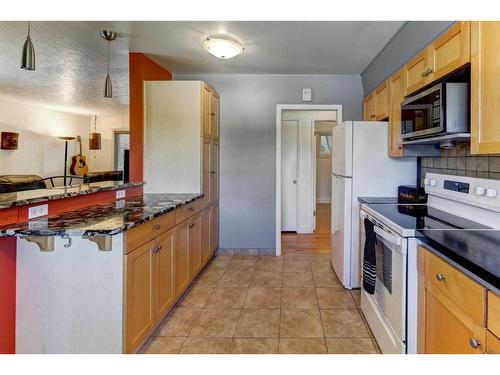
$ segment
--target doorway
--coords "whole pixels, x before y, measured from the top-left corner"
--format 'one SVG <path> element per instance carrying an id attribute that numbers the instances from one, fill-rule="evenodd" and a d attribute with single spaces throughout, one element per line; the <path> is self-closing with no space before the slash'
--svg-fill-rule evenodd
<path id="1" fill-rule="evenodd" d="M 342 105 L 277 105 L 277 121 L 276 208 L 276 254 L 280 255 L 283 251 L 289 253 L 317 252 L 330 253 L 331 217 L 331 132 L 336 122 L 342 120 Z"/>

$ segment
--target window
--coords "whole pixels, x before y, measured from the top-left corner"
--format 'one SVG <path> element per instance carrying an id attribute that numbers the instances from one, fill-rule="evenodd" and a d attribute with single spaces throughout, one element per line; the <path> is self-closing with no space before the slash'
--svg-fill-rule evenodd
<path id="1" fill-rule="evenodd" d="M 331 155 L 332 139 L 331 135 L 327 134 L 319 134 L 318 137 L 317 156 L 320 157 L 330 157 Z"/>

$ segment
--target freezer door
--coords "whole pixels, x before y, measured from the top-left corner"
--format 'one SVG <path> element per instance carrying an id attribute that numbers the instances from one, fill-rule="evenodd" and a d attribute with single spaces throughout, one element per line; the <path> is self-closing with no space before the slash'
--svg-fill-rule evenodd
<path id="1" fill-rule="evenodd" d="M 353 121 L 346 121 L 334 127 L 332 133 L 332 172 L 342 176 L 352 176 L 352 171 L 353 133 Z"/>
<path id="2" fill-rule="evenodd" d="M 352 194 L 352 179 L 337 175 L 332 173 L 332 227 L 331 260 L 332 265 L 339 279 L 346 288 L 351 288 L 351 220 L 352 212 L 351 208 Z"/>

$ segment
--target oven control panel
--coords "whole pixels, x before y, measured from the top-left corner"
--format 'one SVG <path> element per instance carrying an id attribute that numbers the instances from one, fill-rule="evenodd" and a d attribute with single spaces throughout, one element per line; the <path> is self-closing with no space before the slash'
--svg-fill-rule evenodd
<path id="1" fill-rule="evenodd" d="M 488 209 L 495 211 L 500 212 L 500 180 L 494 180 L 460 176 L 446 175 L 431 173 L 427 173 L 424 180 L 426 194 L 442 197 L 463 203 Z"/>

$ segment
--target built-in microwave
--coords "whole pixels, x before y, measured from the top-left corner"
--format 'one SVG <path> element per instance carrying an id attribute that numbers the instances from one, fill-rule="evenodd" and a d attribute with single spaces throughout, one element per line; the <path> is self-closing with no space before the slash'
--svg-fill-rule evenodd
<path id="1" fill-rule="evenodd" d="M 427 137 L 469 132 L 469 115 L 468 83 L 456 83 L 444 82 L 436 85 L 415 95 L 405 98 L 401 105 L 401 134 L 403 140 L 409 140 Z"/>

